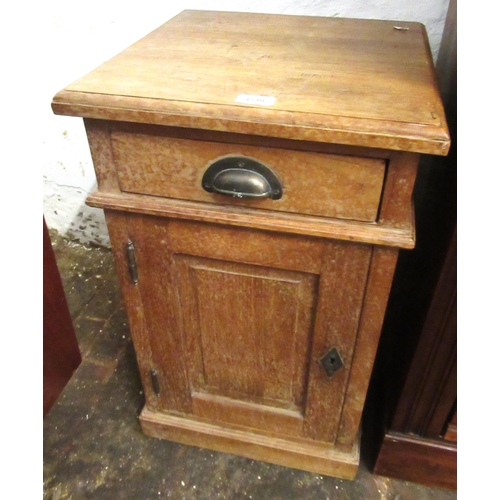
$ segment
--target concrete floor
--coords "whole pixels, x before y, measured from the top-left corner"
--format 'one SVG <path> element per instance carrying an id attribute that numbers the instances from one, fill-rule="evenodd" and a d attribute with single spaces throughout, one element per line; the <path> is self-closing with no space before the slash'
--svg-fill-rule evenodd
<path id="1" fill-rule="evenodd" d="M 54 406 L 44 420 L 44 500 L 68 499 L 131 500 L 174 499 L 179 500 L 210 499 L 303 500 L 427 500 L 455 500 L 456 492 L 432 488 L 370 474 L 363 459 L 355 481 L 346 481 L 147 437 L 140 432 L 138 417 L 144 401 L 132 344 L 114 270 L 111 252 L 103 248 L 88 247 L 69 242 L 51 233 L 53 245 L 83 358 L 82 363 Z"/>

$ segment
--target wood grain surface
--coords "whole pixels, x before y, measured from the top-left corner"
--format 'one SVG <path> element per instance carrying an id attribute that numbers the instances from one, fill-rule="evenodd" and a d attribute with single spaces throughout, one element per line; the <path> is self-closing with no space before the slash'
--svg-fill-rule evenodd
<path id="1" fill-rule="evenodd" d="M 434 440 L 390 431 L 385 435 L 374 472 L 376 474 L 397 478 L 402 480 L 411 481 L 435 487 L 457 490 L 457 448 L 455 443 L 447 443 L 441 440 Z"/>
<path id="2" fill-rule="evenodd" d="M 395 228 L 388 224 L 381 225 L 336 219 L 314 217 L 220 205 L 203 204 L 179 200 L 171 200 L 164 198 L 130 194 L 117 194 L 95 192 L 86 199 L 89 206 L 107 209 L 118 209 L 125 212 L 136 213 L 168 217 L 179 219 L 203 221 L 217 224 L 259 229 L 328 238 L 372 244 L 376 244 L 411 249 L 415 246 L 415 236 L 412 217 L 403 228 Z M 413 217 L 411 205 L 406 211 Z"/>
<path id="3" fill-rule="evenodd" d="M 380 327 L 397 250 L 387 251 L 391 262 L 372 260 L 372 247 L 358 244 L 161 218 L 107 211 L 107 216 L 114 228 L 112 235 L 113 245 L 123 254 L 118 258 L 123 262 L 126 242 L 131 238 L 136 248 L 139 282 L 134 286 L 126 268 L 122 272 L 123 291 L 132 305 L 138 292 L 143 325 L 135 333 L 147 366 L 158 372 L 160 395 L 154 394 L 148 379 L 147 399 L 154 403 L 149 407 L 188 414 L 212 421 L 228 423 L 282 436 L 286 434 L 332 444 L 338 439 L 344 451 L 351 450 L 355 440 Z M 318 361 L 331 347 L 337 347 L 344 365 L 334 376 L 328 377 Z M 367 281 L 370 300 L 367 313 L 363 306 Z M 115 241 L 116 227 L 122 227 L 121 241 Z M 378 277 L 380 273 L 385 285 L 381 286 Z"/>
<path id="4" fill-rule="evenodd" d="M 340 452 L 330 448 L 325 448 L 322 443 L 306 442 L 296 442 L 292 440 L 258 434 L 249 430 L 232 428 L 228 426 L 222 426 L 192 418 L 183 418 L 172 415 L 157 413 L 144 409 L 140 416 L 141 427 L 144 433 L 150 436 L 224 452 L 285 466 L 346 479 L 354 479 L 359 464 L 359 442 L 347 453 Z"/>
<path id="5" fill-rule="evenodd" d="M 417 23 L 223 12 L 185 11 L 54 97 L 54 112 L 84 117 L 100 190 L 88 197 L 88 205 L 104 208 L 131 327 L 146 399 L 140 425 L 147 434 L 348 479 L 354 476 L 359 459 L 359 426 L 399 248 L 412 248 L 416 242 L 412 198 L 420 153 L 447 154 L 450 138 L 435 81 L 433 64 L 424 27 Z M 203 191 L 201 178 L 212 161 L 229 156 L 245 156 L 258 160 L 273 170 L 284 185 L 281 199 L 241 200 Z M 319 361 L 331 348 L 337 349 L 343 365 L 330 377 Z M 138 281 L 131 278 L 127 247 L 133 243 Z"/>
<path id="6" fill-rule="evenodd" d="M 180 199 L 313 215 L 368 221 L 376 221 L 385 172 L 386 161 L 378 159 L 295 151 L 273 148 L 175 138 L 135 133 L 112 132 L 111 137 L 113 156 L 121 189 L 125 192 L 144 194 Z M 278 201 L 266 198 L 256 200 L 242 199 L 210 193 L 201 188 L 203 175 L 210 164 L 221 158 L 234 156 L 252 158 L 267 166 L 277 175 L 283 187 L 283 195 Z"/>
<path id="7" fill-rule="evenodd" d="M 183 313 L 185 338 L 192 370 L 190 378 L 192 388 L 199 391 L 210 388 L 223 395 L 236 394 L 292 409 L 302 409 L 304 401 L 306 374 L 315 297 L 317 285 L 317 276 L 303 273 L 189 257 L 181 255 L 174 258 L 178 273 L 177 283 L 180 289 L 181 309 Z"/>
<path id="8" fill-rule="evenodd" d="M 449 148 L 449 135 L 435 79 L 433 63 L 424 26 L 416 23 L 301 16 L 198 11 L 184 11 L 54 97 L 53 108 L 56 113 L 97 118 L 236 132 L 270 136 L 437 154 L 446 154 Z M 241 94 L 275 98 L 273 105 L 265 106 L 235 102 Z"/>

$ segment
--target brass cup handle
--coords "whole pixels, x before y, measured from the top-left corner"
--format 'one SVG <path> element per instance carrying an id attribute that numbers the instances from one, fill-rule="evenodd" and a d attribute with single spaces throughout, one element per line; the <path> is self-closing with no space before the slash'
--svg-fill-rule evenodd
<path id="1" fill-rule="evenodd" d="M 256 199 L 263 198 L 278 199 L 282 197 L 282 186 L 280 181 L 276 174 L 267 166 L 251 158 L 231 156 L 220 159 L 211 164 L 207 169 L 202 179 L 202 187 L 208 192 L 213 192 L 219 194 L 239 198 L 247 198 Z"/>

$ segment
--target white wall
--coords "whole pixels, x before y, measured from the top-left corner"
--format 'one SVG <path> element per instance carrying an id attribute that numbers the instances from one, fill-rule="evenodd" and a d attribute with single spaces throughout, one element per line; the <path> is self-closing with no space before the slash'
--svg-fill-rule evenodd
<path id="1" fill-rule="evenodd" d="M 36 94 L 37 132 L 30 140 L 30 147 L 37 149 L 36 160 L 43 171 L 43 210 L 48 226 L 65 236 L 78 241 L 109 245 L 105 222 L 101 211 L 85 206 L 85 198 L 97 185 L 86 140 L 82 118 L 54 116 L 49 105 L 54 94 L 130 45 L 184 9 L 220 10 L 381 19 L 422 22 L 426 26 L 435 61 L 438 53 L 449 0 L 423 0 L 419 2 L 412 0 L 278 0 L 274 1 L 256 0 L 195 0 L 176 3 L 156 0 L 143 0 L 139 2 L 125 2 L 114 0 L 88 0 L 77 10 L 72 1 L 48 0 L 36 21 L 34 41 L 42 58 L 38 67 L 43 67 L 43 77 L 39 75 Z"/>

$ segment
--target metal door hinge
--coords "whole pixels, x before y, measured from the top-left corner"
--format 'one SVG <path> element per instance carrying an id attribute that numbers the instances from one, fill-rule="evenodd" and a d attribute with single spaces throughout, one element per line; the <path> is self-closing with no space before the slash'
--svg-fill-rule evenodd
<path id="1" fill-rule="evenodd" d="M 153 390 L 157 397 L 160 393 L 160 388 L 159 381 L 158 372 L 154 369 L 150 369 L 150 374 Z"/>
<path id="2" fill-rule="evenodd" d="M 135 254 L 135 250 L 133 242 L 129 240 L 126 245 L 126 252 L 128 261 L 128 265 L 130 277 L 134 285 L 138 283 L 138 272 L 136 259 Z"/>

